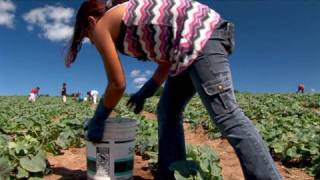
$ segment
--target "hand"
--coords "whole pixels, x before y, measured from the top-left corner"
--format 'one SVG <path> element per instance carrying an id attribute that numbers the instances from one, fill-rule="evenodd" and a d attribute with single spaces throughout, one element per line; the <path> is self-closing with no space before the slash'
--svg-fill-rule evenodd
<path id="1" fill-rule="evenodd" d="M 127 106 L 130 108 L 134 107 L 134 113 L 137 114 L 141 112 L 142 110 L 146 99 L 154 95 L 154 94 L 157 90 L 159 87 L 159 86 L 152 78 L 148 80 L 138 92 L 131 96 L 128 102 L 127 101 Z"/>
<path id="2" fill-rule="evenodd" d="M 104 127 L 106 119 L 108 118 L 112 110 L 113 109 L 107 108 L 104 105 L 104 103 L 103 98 L 101 98 L 99 103 L 96 109 L 94 116 L 89 121 L 85 122 L 84 126 L 85 134 L 85 138 L 90 141 L 94 142 L 98 142 L 102 140 L 104 131 Z"/>
<path id="3" fill-rule="evenodd" d="M 130 108 L 129 109 L 133 108 L 134 106 L 134 112 L 135 114 L 139 114 L 142 111 L 145 101 L 146 100 L 141 97 L 136 93 L 137 94 L 132 95 L 128 101 L 126 105 Z"/>

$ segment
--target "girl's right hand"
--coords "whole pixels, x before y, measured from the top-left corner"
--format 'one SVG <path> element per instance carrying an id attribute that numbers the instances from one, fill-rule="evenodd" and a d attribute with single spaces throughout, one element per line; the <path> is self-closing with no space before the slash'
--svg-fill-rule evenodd
<path id="1" fill-rule="evenodd" d="M 85 122 L 84 128 L 85 134 L 85 138 L 90 141 L 94 142 L 98 142 L 102 140 L 103 138 L 105 121 L 109 116 L 112 111 L 112 109 L 107 108 L 104 106 L 104 102 L 103 98 L 101 98 L 94 115 L 89 121 Z"/>

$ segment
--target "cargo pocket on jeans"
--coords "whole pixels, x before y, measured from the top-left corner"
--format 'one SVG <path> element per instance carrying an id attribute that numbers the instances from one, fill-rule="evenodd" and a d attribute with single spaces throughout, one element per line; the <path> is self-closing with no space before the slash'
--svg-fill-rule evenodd
<path id="1" fill-rule="evenodd" d="M 219 115 L 228 113 L 232 111 L 238 107 L 238 105 L 235 98 L 232 86 L 231 78 L 230 77 L 226 75 L 218 79 L 208 81 L 202 84 L 202 88 L 203 88 L 205 93 L 208 97 L 210 100 L 210 104 L 215 114 L 215 115 Z"/>

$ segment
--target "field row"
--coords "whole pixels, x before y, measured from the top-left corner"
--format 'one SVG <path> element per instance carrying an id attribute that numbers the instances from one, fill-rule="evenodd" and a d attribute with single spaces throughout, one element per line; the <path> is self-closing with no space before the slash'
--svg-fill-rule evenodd
<path id="1" fill-rule="evenodd" d="M 41 97 L 34 103 L 28 103 L 25 97 L 0 97 L 0 153 L 0 175 L 1 179 L 22 179 L 26 178 L 35 180 L 42 178 L 51 171 L 46 157 L 47 153 L 59 155 L 61 149 L 67 149 L 70 147 L 84 147 L 83 132 L 82 127 L 84 120 L 92 116 L 94 109 L 89 103 L 85 102 L 80 103 L 69 100 L 67 104 L 63 104 L 60 99 L 52 97 Z M 187 161 L 177 162 L 170 167 L 175 171 L 177 179 L 183 179 L 182 176 L 192 176 L 198 179 L 222 179 L 218 155 L 208 147 L 187 146 L 187 151 L 188 157 Z M 115 110 L 120 117 L 131 117 L 138 121 L 138 128 L 136 142 L 136 153 L 142 155 L 144 159 L 148 159 L 154 171 L 156 169 L 157 163 L 157 123 L 153 120 L 147 120 L 143 115 L 136 115 L 129 111 L 124 105 L 126 98 L 123 98 Z"/>
<path id="2" fill-rule="evenodd" d="M 70 147 L 84 147 L 82 124 L 84 120 L 92 116 L 94 109 L 88 102 L 79 103 L 71 101 L 64 105 L 58 97 L 40 97 L 36 103 L 28 103 L 25 97 L 0 97 L 0 153 L 0 177 L 29 178 L 37 179 L 50 172 L 46 159 L 46 153 L 59 154 L 61 149 L 66 149 Z M 320 168 L 320 94 L 311 95 L 289 94 L 237 94 L 238 102 L 246 114 L 255 124 L 269 148 L 273 156 L 285 163 L 295 166 L 305 168 L 310 174 L 319 178 Z M 157 165 L 157 121 L 149 120 L 143 115 L 136 115 L 127 109 L 125 105 L 127 98 L 123 97 L 115 110 L 120 117 L 128 117 L 138 120 L 139 124 L 136 143 L 136 152 L 141 155 L 151 163 L 151 167 L 155 170 Z M 218 158 L 213 151 L 206 147 L 198 147 L 188 146 L 188 161 L 179 162 L 171 167 L 177 172 L 177 176 L 183 172 L 189 172 L 205 179 L 214 177 L 220 179 L 221 175 Z M 186 121 L 193 127 L 202 126 L 211 138 L 223 138 L 210 119 L 199 98 L 195 96 L 186 108 L 184 115 Z M 145 110 L 152 113 L 156 113 L 156 106 L 159 97 L 153 97 L 146 102 Z M 215 160 L 208 162 L 204 160 L 209 158 Z M 186 168 L 190 171 L 181 168 Z"/>
<path id="3" fill-rule="evenodd" d="M 269 148 L 274 158 L 280 160 L 285 164 L 289 164 L 291 166 L 306 168 L 309 173 L 320 178 L 320 94 L 256 94 L 236 93 L 238 103 L 248 117 L 253 121 Z M 194 128 L 201 126 L 206 130 L 210 138 L 223 138 L 218 130 L 211 121 L 209 116 L 198 97 L 194 97 L 186 108 L 184 115 L 185 121 L 191 124 Z M 147 107 L 144 109 L 155 114 L 158 98 L 152 98 L 146 102 Z"/>

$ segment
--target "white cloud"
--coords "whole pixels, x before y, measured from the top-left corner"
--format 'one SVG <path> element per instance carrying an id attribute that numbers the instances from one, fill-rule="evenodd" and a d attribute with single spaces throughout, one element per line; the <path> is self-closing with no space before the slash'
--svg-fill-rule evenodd
<path id="1" fill-rule="evenodd" d="M 141 88 L 148 79 L 150 75 L 151 76 L 153 72 L 150 70 L 146 70 L 142 73 L 141 74 L 141 70 L 137 69 L 135 69 L 131 71 L 130 76 L 130 77 L 134 78 L 133 81 L 134 86 L 137 88 Z"/>
<path id="2" fill-rule="evenodd" d="M 74 10 L 71 8 L 67 8 L 59 6 L 53 6 L 47 5 L 47 6 L 34 9 L 25 14 L 24 13 L 23 19 L 28 23 L 27 27 L 28 31 L 32 31 L 37 27 L 41 29 L 40 37 L 42 37 L 55 42 L 69 40 L 71 37 L 73 32 L 73 28 L 70 24 L 72 18 L 74 14 Z"/>
<path id="3" fill-rule="evenodd" d="M 143 73 L 141 73 L 141 70 L 137 69 L 135 69 L 131 71 L 130 76 L 130 77 L 134 78 L 139 77 L 145 77 L 149 76 L 153 74 L 153 71 L 149 70 L 145 70 L 145 72 Z"/>
<path id="4" fill-rule="evenodd" d="M 150 70 L 147 70 L 145 71 L 146 75 L 150 75 L 154 73 Z"/>
<path id="5" fill-rule="evenodd" d="M 134 79 L 133 82 L 136 88 L 141 88 L 148 79 L 144 77 L 138 77 Z"/>
<path id="6" fill-rule="evenodd" d="M 86 37 L 83 39 L 83 43 L 85 43 L 83 44 L 90 43 L 90 39 Z"/>
<path id="7" fill-rule="evenodd" d="M 9 28 L 13 28 L 14 26 L 14 22 L 15 14 L 16 7 L 14 3 L 9 0 L 8 1 L 0 0 L 0 25 L 3 25 Z"/>
<path id="8" fill-rule="evenodd" d="M 312 88 L 309 90 L 312 92 L 316 92 L 316 89 Z"/>
<path id="9" fill-rule="evenodd" d="M 28 25 L 27 28 L 28 31 L 33 31 L 34 28 L 32 27 L 34 26 Z"/>
<path id="10" fill-rule="evenodd" d="M 139 76 L 141 71 L 136 69 L 134 70 L 132 70 L 130 74 L 131 75 L 129 76 L 134 78 Z"/>

